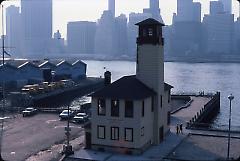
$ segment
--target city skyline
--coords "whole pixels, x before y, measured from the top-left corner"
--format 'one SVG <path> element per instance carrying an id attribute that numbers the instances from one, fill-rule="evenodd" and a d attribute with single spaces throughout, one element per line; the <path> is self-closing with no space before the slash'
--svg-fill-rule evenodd
<path id="1" fill-rule="evenodd" d="M 100 17 L 103 11 L 108 9 L 108 0 L 91 0 L 91 2 L 87 2 L 83 0 L 71 0 L 72 3 L 69 3 L 69 0 L 53 0 L 53 32 L 58 30 L 62 33 L 63 37 L 66 37 L 67 23 L 71 21 L 97 21 Z M 149 7 L 149 0 L 142 0 L 140 3 L 139 0 L 131 0 L 130 2 L 126 0 L 116 0 L 116 16 L 118 16 L 122 13 L 127 15 L 132 12 L 138 13 L 142 12 L 143 8 Z M 177 10 L 176 6 L 177 2 L 176 0 L 169 2 L 165 0 L 159 0 L 159 6 L 161 10 L 161 15 L 163 19 L 165 24 L 170 25 L 172 21 L 172 16 Z M 209 13 L 209 4 L 210 0 L 194 0 L 194 2 L 201 2 L 202 6 L 202 15 Z M 232 7 L 233 14 L 235 15 L 235 20 L 238 15 L 239 9 L 237 1 L 233 0 Z M 9 1 L 4 3 L 5 8 L 13 4 L 17 6 L 21 3 L 15 0 L 13 1 Z"/>

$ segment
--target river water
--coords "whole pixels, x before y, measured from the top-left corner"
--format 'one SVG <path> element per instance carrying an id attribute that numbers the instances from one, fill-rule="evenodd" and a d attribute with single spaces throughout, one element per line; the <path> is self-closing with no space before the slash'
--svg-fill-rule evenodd
<path id="1" fill-rule="evenodd" d="M 215 126 L 225 126 L 228 124 L 229 108 L 229 104 L 228 95 L 232 93 L 235 97 L 232 103 L 232 125 L 236 127 L 240 127 L 240 99 L 239 101 L 240 93 L 240 64 L 234 63 L 189 63 L 169 62 L 165 62 L 165 82 L 166 82 L 174 86 L 173 93 L 184 92 L 191 92 L 197 93 L 200 91 L 205 91 L 205 93 L 212 92 L 221 91 L 221 107 L 220 112 L 214 123 Z M 120 78 L 125 75 L 131 75 L 135 74 L 136 64 L 135 62 L 125 61 L 84 61 L 87 65 L 87 75 L 97 77 L 103 76 L 104 71 L 107 70 L 111 71 L 112 75 L 112 80 L 114 81 Z"/>

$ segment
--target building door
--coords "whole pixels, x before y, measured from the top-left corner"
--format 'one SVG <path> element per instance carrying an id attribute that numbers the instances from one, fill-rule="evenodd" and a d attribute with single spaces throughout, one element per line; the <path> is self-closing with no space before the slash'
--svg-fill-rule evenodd
<path id="1" fill-rule="evenodd" d="M 159 129 L 159 142 L 160 144 L 163 140 L 164 133 L 164 129 L 162 125 Z"/>
<path id="2" fill-rule="evenodd" d="M 85 137 L 86 135 L 86 144 L 85 148 L 87 149 L 91 149 L 91 133 L 90 132 L 86 132 Z"/>

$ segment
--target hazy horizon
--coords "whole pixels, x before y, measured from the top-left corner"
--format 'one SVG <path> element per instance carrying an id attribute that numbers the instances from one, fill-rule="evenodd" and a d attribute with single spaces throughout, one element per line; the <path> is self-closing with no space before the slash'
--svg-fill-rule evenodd
<path id="1" fill-rule="evenodd" d="M 67 22 L 74 21 L 97 21 L 101 16 L 102 12 L 108 8 L 107 3 L 109 2 L 106 0 L 93 0 L 89 1 L 83 0 L 53 0 L 53 33 L 59 30 L 64 38 L 66 35 Z M 138 0 L 116 0 L 116 17 L 122 13 L 127 15 L 132 12 L 136 12 L 141 13 L 143 8 L 147 8 L 149 5 L 149 0 L 141 0 L 141 2 Z M 172 16 L 175 11 L 176 13 L 177 5 L 177 0 L 173 0 L 169 1 L 165 0 L 160 0 L 160 4 L 161 14 L 165 24 L 170 25 L 172 20 Z M 194 2 L 201 2 L 202 6 L 202 15 L 209 13 L 209 4 L 210 0 L 194 0 Z M 233 14 L 235 14 L 235 20 L 238 16 L 238 10 L 239 12 L 238 2 L 235 0 L 233 0 Z M 15 0 L 11 0 L 4 3 L 5 8 L 10 5 L 14 4 L 19 7 L 20 1 Z M 1 30 L 1 25 L 0 28 Z"/>

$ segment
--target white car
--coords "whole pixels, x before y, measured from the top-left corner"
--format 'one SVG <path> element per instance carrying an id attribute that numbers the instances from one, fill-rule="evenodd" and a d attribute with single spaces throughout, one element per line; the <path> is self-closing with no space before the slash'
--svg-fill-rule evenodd
<path id="1" fill-rule="evenodd" d="M 68 110 L 63 110 L 61 114 L 59 116 L 61 120 L 71 118 L 74 116 L 74 112 L 70 110 L 69 109 L 69 113 L 68 114 Z"/>
<path id="2" fill-rule="evenodd" d="M 37 113 L 37 109 L 30 107 L 28 108 L 27 108 L 23 111 L 22 112 L 23 117 L 34 115 Z"/>
<path id="3" fill-rule="evenodd" d="M 79 123 L 83 123 L 87 121 L 88 119 L 88 115 L 85 113 L 78 113 L 74 116 L 73 120 L 74 122 Z"/>

